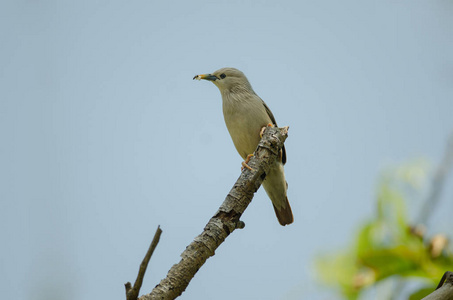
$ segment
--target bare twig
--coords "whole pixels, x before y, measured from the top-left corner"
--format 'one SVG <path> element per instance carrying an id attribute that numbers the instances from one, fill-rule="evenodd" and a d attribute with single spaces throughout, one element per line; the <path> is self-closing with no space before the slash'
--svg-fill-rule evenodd
<path id="1" fill-rule="evenodd" d="M 449 172 L 453 165 L 453 132 L 448 139 L 444 154 L 442 159 L 436 169 L 432 181 L 429 193 L 426 199 L 423 203 L 418 215 L 414 222 L 416 224 L 426 224 L 429 220 L 432 213 L 439 202 L 441 193 L 447 176 Z M 391 295 L 391 300 L 398 299 L 406 284 L 406 282 L 400 279 L 396 284 L 394 288 L 394 292 L 392 296 Z"/>
<path id="2" fill-rule="evenodd" d="M 439 201 L 441 192 L 442 192 L 445 180 L 449 172 L 453 165 L 453 132 L 449 137 L 443 158 L 439 164 L 434 175 L 431 188 L 430 193 L 426 200 L 423 204 L 422 208 L 415 222 L 417 224 L 426 224 L 434 209 L 437 205 Z"/>
<path id="3" fill-rule="evenodd" d="M 132 288 L 130 282 L 125 283 L 126 293 L 126 300 L 137 300 L 139 293 L 147 267 L 151 257 L 159 241 L 162 231 L 159 225 L 153 239 L 147 252 L 140 266 L 138 274 L 135 282 Z"/>
<path id="4" fill-rule="evenodd" d="M 248 164 L 253 170 L 246 169 L 245 168 L 217 212 L 209 221 L 200 235 L 196 237 L 192 243 L 185 249 L 181 255 L 182 259 L 170 269 L 166 277 L 153 289 L 151 293 L 140 297 L 141 300 L 160 299 L 173 299 L 182 294 L 195 274 L 208 258 L 214 255 L 215 251 L 226 238 L 230 234 L 236 229 L 244 227 L 244 223 L 239 220 L 241 216 L 251 201 L 255 192 L 257 191 L 270 167 L 274 163 L 281 148 L 287 137 L 288 127 L 282 128 L 268 127 L 265 132 L 253 156 Z"/>

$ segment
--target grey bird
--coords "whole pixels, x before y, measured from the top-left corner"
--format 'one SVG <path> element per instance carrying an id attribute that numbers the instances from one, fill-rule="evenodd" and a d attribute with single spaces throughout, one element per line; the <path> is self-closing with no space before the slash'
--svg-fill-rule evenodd
<path id="1" fill-rule="evenodd" d="M 235 146 L 238 152 L 245 161 L 244 167 L 248 167 L 246 164 L 251 155 L 255 150 L 261 138 L 260 134 L 261 130 L 269 124 L 277 126 L 274 116 L 268 107 L 264 102 L 254 91 L 246 76 L 240 71 L 234 68 L 222 68 L 210 74 L 197 75 L 192 79 L 204 79 L 212 82 L 219 88 L 222 98 L 224 119 L 228 130 Z M 283 147 L 277 160 L 266 175 L 265 179 L 262 184 L 267 194 L 271 200 L 279 223 L 283 226 L 293 223 L 293 216 L 290 205 L 287 198 L 287 183 L 285 179 L 284 168 L 286 161 L 286 152 L 284 147 Z"/>

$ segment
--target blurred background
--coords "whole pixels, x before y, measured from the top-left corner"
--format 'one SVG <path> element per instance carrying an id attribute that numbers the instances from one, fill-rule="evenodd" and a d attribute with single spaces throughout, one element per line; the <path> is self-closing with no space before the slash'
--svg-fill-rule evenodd
<path id="1" fill-rule="evenodd" d="M 412 223 L 432 189 L 430 182 L 442 160 L 453 125 L 453 2 L 448 0 L 426 1 L 112 1 L 4 1 L 0 3 L 0 208 L 0 289 L 4 299 L 125 299 L 124 282 L 135 280 L 138 268 L 158 225 L 163 229 L 161 240 L 151 260 L 140 295 L 149 292 L 159 282 L 216 211 L 240 174 L 241 160 L 224 125 L 220 93 L 213 83 L 193 81 L 193 75 L 212 72 L 222 67 L 235 67 L 245 72 L 257 94 L 270 106 L 280 126 L 291 126 L 286 144 L 288 160 L 285 168 L 295 223 L 281 228 L 266 193 L 260 189 L 242 218 L 247 227 L 234 232 L 198 272 L 181 299 L 344 299 L 340 288 L 328 287 L 319 259 L 349 250 L 358 232 L 376 216 L 383 178 L 398 178 L 400 165 L 415 167 L 418 184 L 405 200 L 405 222 Z M 452 235 L 453 177 L 445 174 L 445 183 L 424 235 Z M 364 299 L 386 299 L 366 290 L 358 296 Z"/>

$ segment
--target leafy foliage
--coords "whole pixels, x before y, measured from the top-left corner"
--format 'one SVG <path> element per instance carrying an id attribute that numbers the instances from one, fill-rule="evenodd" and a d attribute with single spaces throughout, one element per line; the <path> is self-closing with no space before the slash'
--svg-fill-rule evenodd
<path id="1" fill-rule="evenodd" d="M 407 203 L 420 195 L 427 183 L 427 168 L 424 162 L 415 162 L 385 173 L 381 176 L 378 187 L 376 201 L 376 214 L 361 227 L 353 243 L 349 246 L 347 251 L 332 254 L 320 258 L 317 263 L 317 268 L 323 282 L 332 285 L 340 290 L 345 299 L 358 299 L 360 295 L 370 287 L 385 280 L 392 280 L 396 278 L 402 278 L 409 280 L 416 277 L 425 279 L 426 285 L 412 295 L 410 299 L 420 299 L 432 292 L 445 271 L 453 269 L 453 253 L 447 247 L 447 238 L 442 234 L 429 238 L 424 236 L 424 230 L 421 225 L 411 226 L 408 220 L 407 211 Z"/>

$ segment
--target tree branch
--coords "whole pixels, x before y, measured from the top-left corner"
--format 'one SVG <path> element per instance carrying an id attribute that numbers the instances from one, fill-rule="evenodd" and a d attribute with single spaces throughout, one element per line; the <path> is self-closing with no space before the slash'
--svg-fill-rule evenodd
<path id="1" fill-rule="evenodd" d="M 430 294 L 422 299 L 423 300 L 453 300 L 453 273 L 449 271 L 448 271 L 444 273 L 444 274 L 435 291 Z"/>
<path id="2" fill-rule="evenodd" d="M 133 287 L 132 287 L 130 282 L 125 283 L 126 293 L 126 300 L 136 300 L 138 296 L 143 280 L 149 261 L 159 241 L 162 231 L 159 225 L 153 239 L 147 252 L 141 264 L 140 265 L 139 272 Z"/>
<path id="3" fill-rule="evenodd" d="M 438 165 L 435 171 L 431 184 L 430 190 L 428 196 L 423 203 L 418 215 L 415 219 L 414 224 L 427 224 L 434 210 L 439 203 L 444 184 L 447 177 L 448 173 L 453 166 L 453 133 L 451 133 L 447 141 L 447 143 L 443 157 L 441 161 Z M 399 280 L 393 290 L 395 290 L 390 300 L 398 299 L 406 284 L 406 282 L 400 279 Z"/>
<path id="4" fill-rule="evenodd" d="M 248 164 L 253 170 L 245 168 L 217 212 L 209 221 L 201 234 L 197 236 L 191 244 L 185 249 L 181 255 L 182 258 L 179 263 L 172 266 L 167 275 L 152 291 L 151 293 L 140 297 L 139 300 L 162 299 L 173 299 L 182 294 L 195 274 L 208 258 L 214 255 L 215 251 L 226 238 L 229 235 L 237 228 L 242 228 L 246 225 L 239 220 L 242 214 L 250 203 L 255 193 L 260 186 L 271 166 L 275 161 L 282 146 L 287 137 L 288 131 L 288 127 L 281 128 L 273 127 L 267 127 L 261 140 L 253 156 Z"/>
<path id="5" fill-rule="evenodd" d="M 447 142 L 447 143 L 443 158 L 436 169 L 430 190 L 430 193 L 423 205 L 417 218 L 415 221 L 416 224 L 426 224 L 434 209 L 437 205 L 440 199 L 441 192 L 443 191 L 443 187 L 449 171 L 450 171 L 453 166 L 453 134 L 452 132 Z"/>

